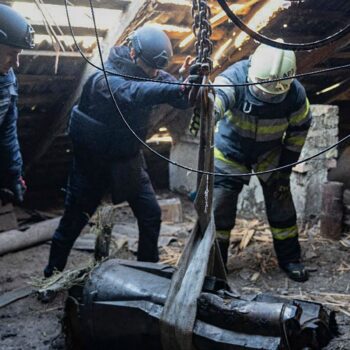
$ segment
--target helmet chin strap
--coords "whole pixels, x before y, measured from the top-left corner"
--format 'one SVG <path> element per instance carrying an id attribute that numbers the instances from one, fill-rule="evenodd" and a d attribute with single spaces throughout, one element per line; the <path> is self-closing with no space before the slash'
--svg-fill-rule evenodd
<path id="1" fill-rule="evenodd" d="M 263 102 L 270 103 L 276 103 L 274 104 L 280 103 L 285 99 L 288 92 L 281 94 L 277 94 L 275 95 L 266 93 L 258 88 L 258 87 L 254 85 L 250 85 L 249 88 L 250 93 L 256 98 L 261 101 Z"/>

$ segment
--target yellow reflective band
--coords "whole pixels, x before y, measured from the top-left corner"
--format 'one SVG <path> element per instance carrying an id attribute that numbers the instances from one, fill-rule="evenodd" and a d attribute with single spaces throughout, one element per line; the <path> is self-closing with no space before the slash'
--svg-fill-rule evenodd
<path id="1" fill-rule="evenodd" d="M 230 236 L 231 230 L 216 230 L 216 238 L 228 240 L 230 239 Z"/>
<path id="2" fill-rule="evenodd" d="M 274 134 L 279 132 L 283 133 L 287 128 L 288 124 L 286 123 L 284 123 L 280 125 L 262 126 L 258 126 L 257 134 Z"/>
<path id="3" fill-rule="evenodd" d="M 225 115 L 229 121 L 237 127 L 245 131 L 249 131 L 250 132 L 255 133 L 256 125 L 256 123 L 255 122 L 251 122 L 247 120 L 242 120 L 242 117 L 241 117 L 234 115 L 233 114 L 231 111 L 227 111 L 225 114 Z"/>
<path id="4" fill-rule="evenodd" d="M 284 240 L 289 238 L 293 238 L 297 236 L 298 234 L 298 230 L 296 225 L 294 225 L 288 228 L 275 228 L 271 227 L 271 231 L 274 239 L 280 240 Z"/>
<path id="5" fill-rule="evenodd" d="M 284 140 L 286 146 L 300 146 L 298 147 L 302 148 L 305 142 L 306 136 L 306 134 L 302 135 L 304 136 L 293 136 L 285 138 L 285 142 Z"/>
<path id="6" fill-rule="evenodd" d="M 305 104 L 297 111 L 291 114 L 290 119 L 290 124 L 294 126 L 300 124 L 304 119 L 308 119 L 305 117 L 307 117 L 310 109 L 310 104 L 308 99 L 306 99 Z"/>
<path id="7" fill-rule="evenodd" d="M 227 159 L 224 155 L 219 149 L 215 148 L 214 149 L 214 158 L 221 161 L 242 172 L 242 173 L 246 173 L 249 172 L 248 168 L 243 165 L 242 164 L 230 159 Z"/>

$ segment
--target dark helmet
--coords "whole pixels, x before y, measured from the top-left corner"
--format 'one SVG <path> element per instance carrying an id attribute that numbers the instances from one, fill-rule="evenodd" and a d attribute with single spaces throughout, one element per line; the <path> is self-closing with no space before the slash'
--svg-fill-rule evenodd
<path id="1" fill-rule="evenodd" d="M 30 49 L 34 48 L 34 30 L 24 17 L 23 17 L 18 13 L 10 7 L 2 4 L 0 4 L 0 43 L 9 46 L 24 49 Z"/>
<path id="2" fill-rule="evenodd" d="M 168 65 L 169 61 L 173 54 L 172 46 L 170 40 L 166 34 L 161 30 L 155 27 L 148 26 L 146 27 L 142 27 L 138 29 L 130 35 L 129 39 L 132 47 L 134 48 L 136 53 L 136 57 L 140 58 L 142 61 L 150 67 L 157 69 L 161 69 L 164 68 Z"/>

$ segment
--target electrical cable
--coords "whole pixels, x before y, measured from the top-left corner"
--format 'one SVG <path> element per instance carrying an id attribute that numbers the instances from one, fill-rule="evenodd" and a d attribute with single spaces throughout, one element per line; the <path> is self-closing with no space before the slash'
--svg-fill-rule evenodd
<path id="1" fill-rule="evenodd" d="M 348 135 L 336 143 L 313 155 L 302 160 L 269 170 L 257 172 L 240 174 L 231 174 L 212 172 L 196 169 L 177 163 L 162 155 L 151 147 L 137 135 L 135 131 L 131 127 L 125 118 L 114 96 L 109 83 L 103 60 L 102 52 L 98 35 L 96 22 L 94 9 L 92 4 L 92 0 L 89 0 L 97 43 L 97 46 L 103 72 L 108 90 L 110 94 L 116 110 L 122 119 L 127 128 L 140 143 L 155 155 L 173 165 L 181 168 L 188 171 L 198 173 L 205 175 L 214 176 L 239 177 L 256 176 L 275 172 L 283 170 L 305 162 L 310 160 L 320 155 L 325 153 L 331 149 L 335 147 L 349 139 L 350 139 L 350 135 Z M 66 5 L 67 8 L 67 0 L 64 0 Z M 69 25 L 71 29 L 71 26 L 69 21 Z M 74 42 L 75 40 L 74 36 L 73 38 Z"/>
<path id="2" fill-rule="evenodd" d="M 139 81 L 157 82 L 157 83 L 173 85 L 185 86 L 212 87 L 212 88 L 219 87 L 239 87 L 272 83 L 275 82 L 292 79 L 296 78 L 296 79 L 304 77 L 346 69 L 350 69 L 350 64 L 346 64 L 333 67 L 321 69 L 309 72 L 301 73 L 286 77 L 277 78 L 258 82 L 249 82 L 237 84 L 207 84 L 191 83 L 175 81 L 162 80 L 162 81 L 150 78 L 145 77 L 141 77 L 119 73 L 114 71 L 106 70 L 109 75 L 119 76 L 128 79 Z M 71 35 L 73 39 L 75 45 L 80 54 L 85 61 L 91 66 L 102 72 L 103 70 L 101 67 L 95 64 L 88 59 L 80 47 L 75 38 L 75 35 L 71 24 L 70 17 L 68 9 L 68 5 L 66 1 L 65 3 L 66 14 Z"/>
<path id="3" fill-rule="evenodd" d="M 343 28 L 337 32 L 329 36 L 322 39 L 310 42 L 304 43 L 288 43 L 276 41 L 255 31 L 247 26 L 230 8 L 227 4 L 226 0 L 217 0 L 217 1 L 230 20 L 238 27 L 243 31 L 254 39 L 264 44 L 275 47 L 280 49 L 291 50 L 310 50 L 321 47 L 339 39 L 350 33 L 350 23 Z"/>

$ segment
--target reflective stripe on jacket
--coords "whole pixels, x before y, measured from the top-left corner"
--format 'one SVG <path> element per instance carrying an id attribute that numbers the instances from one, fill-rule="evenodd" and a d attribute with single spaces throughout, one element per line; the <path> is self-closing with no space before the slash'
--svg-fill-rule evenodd
<path id="1" fill-rule="evenodd" d="M 248 165 L 255 171 L 262 171 L 271 169 L 297 160 L 304 144 L 311 120 L 309 103 L 304 89 L 298 81 L 294 80 L 289 91 L 283 101 L 278 103 L 269 103 L 258 100 L 250 91 L 248 87 L 225 87 L 216 89 L 217 96 L 215 101 L 217 109 L 222 112 L 222 118 L 216 126 L 215 142 L 216 154 L 220 150 L 221 157 L 240 164 L 240 167 Z M 241 84 L 247 82 L 248 59 L 234 64 L 220 75 L 215 82 L 231 84 Z M 241 173 L 241 168 L 232 166 L 232 172 Z M 265 181 L 269 178 L 269 174 L 261 177 Z"/>

